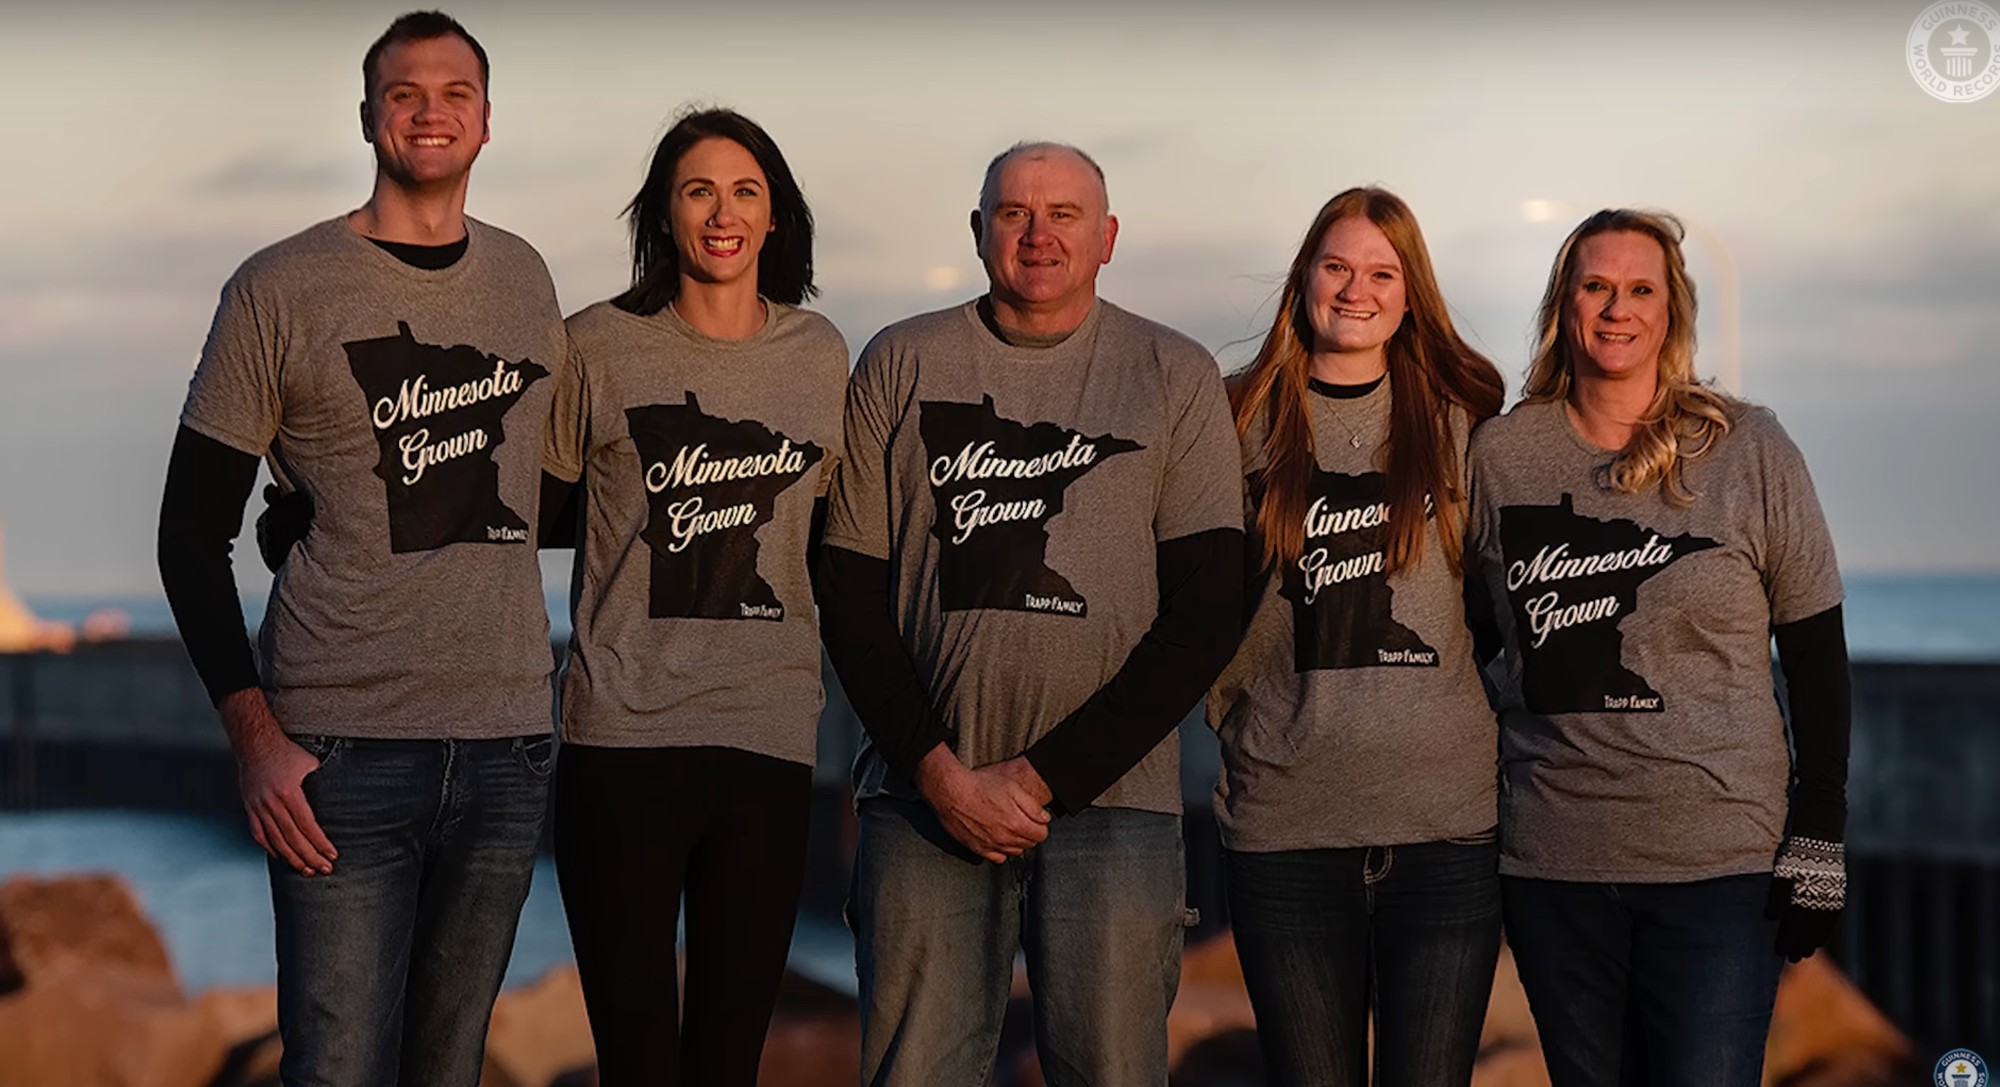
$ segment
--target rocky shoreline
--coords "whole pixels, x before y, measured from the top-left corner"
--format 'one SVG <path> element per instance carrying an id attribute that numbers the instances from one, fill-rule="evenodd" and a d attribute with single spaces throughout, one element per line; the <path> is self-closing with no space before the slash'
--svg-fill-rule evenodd
<path id="1" fill-rule="evenodd" d="M 276 995 L 270 986 L 212 988 L 192 995 L 184 992 L 164 943 L 127 885 L 114 875 L 82 875 L 42 879 L 18 876 L 0 885 L 0 1087 L 277 1087 Z M 1765 1083 L 1771 1087 L 1868 1087 L 1909 1081 L 1910 1043 L 1821 956 L 1789 967 L 1781 984 L 1766 1060 Z M 1170 1026 L 1173 1087 L 1262 1087 L 1253 1021 L 1232 944 L 1226 934 L 1188 948 Z M 501 995 L 494 1012 L 481 1087 L 584 1087 L 595 1083 L 590 1036 L 574 969 L 565 965 Z M 766 1051 L 759 1087 L 852 1087 L 859 1058 L 859 1021 L 852 997 L 795 976 L 787 978 Z M 1504 952 L 1482 1037 L 1474 1087 L 1527 1087 L 1549 1083 L 1528 1006 Z M 1041 1087 L 1027 1014 L 1025 978 L 1017 976 L 1001 1049 L 999 1084 Z"/>

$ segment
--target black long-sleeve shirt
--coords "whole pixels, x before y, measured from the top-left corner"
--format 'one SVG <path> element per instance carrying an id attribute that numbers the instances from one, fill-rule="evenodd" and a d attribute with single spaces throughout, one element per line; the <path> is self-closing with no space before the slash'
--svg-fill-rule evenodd
<path id="1" fill-rule="evenodd" d="M 258 459 L 183 426 L 179 429 L 169 463 L 159 522 L 158 560 L 163 587 L 193 665 L 213 702 L 260 683 L 234 580 L 232 552 L 256 478 Z M 544 549 L 575 546 L 579 488 L 544 472 L 542 479 L 538 539 Z M 313 513 L 309 496 L 296 492 L 276 497 L 271 508 L 265 559 L 272 569 L 307 532 Z"/>
<path id="2" fill-rule="evenodd" d="M 1109 681 L 1024 753 L 1054 795 L 1058 811 L 1083 811 L 1170 734 L 1227 663 L 1241 637 L 1244 565 L 1243 534 L 1234 529 L 1218 529 L 1160 543 L 1155 547 L 1160 606 L 1155 620 Z M 823 633 L 833 664 L 873 744 L 894 769 L 913 778 L 916 764 L 940 743 L 949 744 L 953 735 L 931 705 L 927 686 L 905 648 L 891 605 L 889 562 L 829 546 L 822 551 L 819 591 Z"/>
<path id="3" fill-rule="evenodd" d="M 1771 628 L 1777 647 L 1779 668 L 1784 677 L 1793 763 L 1793 776 L 1787 834 L 1829 841 L 1844 841 L 1852 708 L 1850 661 L 1845 639 L 1843 607 L 1836 605 L 1817 614 Z M 1475 576 L 1466 579 L 1467 614 L 1482 670 L 1501 652 L 1502 637 L 1487 600 L 1485 583 Z"/>
<path id="4" fill-rule="evenodd" d="M 259 459 L 183 426 L 178 430 L 169 462 L 158 526 L 157 553 L 162 585 L 191 660 L 213 703 L 234 692 L 259 686 L 259 676 L 245 626 L 231 561 L 232 544 L 241 530 L 244 511 L 255 484 Z"/>
<path id="5" fill-rule="evenodd" d="M 178 429 L 169 461 L 158 526 L 157 557 L 163 588 L 189 656 L 213 703 L 235 692 L 258 686 L 260 681 L 235 584 L 231 552 L 256 480 L 259 459 L 183 426 Z M 470 236 L 442 245 L 420 245 L 371 239 L 376 245 L 412 267 L 439 271 L 457 262 L 468 250 Z M 275 553 L 281 555 L 303 536 L 311 518 L 310 499 L 299 494 L 290 500 L 305 503 L 302 514 L 281 523 Z"/>
<path id="6" fill-rule="evenodd" d="M 1785 677 L 1794 768 L 1788 820 L 1788 835 L 1834 842 L 1844 842 L 1851 721 L 1851 679 L 1841 606 L 1837 605 L 1818 614 L 1773 628 L 1780 668 Z"/>

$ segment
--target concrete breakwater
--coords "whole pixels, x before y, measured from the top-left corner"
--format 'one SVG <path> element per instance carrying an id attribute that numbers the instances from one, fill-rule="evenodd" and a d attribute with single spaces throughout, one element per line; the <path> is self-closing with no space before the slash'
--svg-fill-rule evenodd
<path id="1" fill-rule="evenodd" d="M 2000 1049 L 2000 663 L 1862 662 L 1854 666 L 1856 709 L 1850 789 L 1851 905 L 1831 954 L 1870 998 L 1919 1044 Z M 211 708 L 177 640 L 136 639 L 82 646 L 70 654 L 0 654 L 0 810 L 115 808 L 196 813 L 239 821 L 232 759 Z M 854 830 L 844 782 L 860 735 L 857 721 L 829 671 L 827 709 L 822 720 L 805 910 L 820 919 L 834 920 L 845 895 Z M 1216 768 L 1214 740 L 1196 715 L 1182 726 L 1190 903 L 1202 910 L 1202 936 L 1226 926 L 1216 836 L 1207 801 Z"/>

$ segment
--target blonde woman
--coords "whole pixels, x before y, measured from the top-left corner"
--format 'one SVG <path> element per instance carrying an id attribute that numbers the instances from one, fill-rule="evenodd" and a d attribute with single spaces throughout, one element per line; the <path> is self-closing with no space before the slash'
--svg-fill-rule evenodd
<path id="1" fill-rule="evenodd" d="M 1462 591 L 1466 432 L 1503 403 L 1500 373 L 1454 331 L 1415 218 L 1400 198 L 1377 188 L 1342 192 L 1321 208 L 1295 254 L 1275 320 L 1255 363 L 1233 386 L 1254 548 L 1264 576 L 1252 583 L 1245 640 L 1211 694 L 1210 714 L 1222 741 L 1224 770 L 1217 792 L 1232 923 L 1272 1083 L 1292 1087 L 1366 1084 L 1369 1013 L 1376 1019 L 1374 1082 L 1389 1087 L 1469 1083 L 1500 939 L 1495 807 L 1495 721 L 1477 673 Z"/>
<path id="2" fill-rule="evenodd" d="M 1842 904 L 1848 687 L 1839 580 L 1832 543 L 1802 458 L 1772 414 L 1701 385 L 1694 376 L 1695 291 L 1683 264 L 1680 223 L 1661 213 L 1609 209 L 1589 217 L 1562 244 L 1541 305 L 1539 341 L 1523 403 L 1481 429 L 1472 445 L 1474 547 L 1502 637 L 1500 859 L 1508 934 L 1556 1084 L 1757 1084 L 1780 965 L 1825 943 Z M 1770 646 L 1774 633 L 1791 698 L 1789 726 L 1772 691 Z"/>

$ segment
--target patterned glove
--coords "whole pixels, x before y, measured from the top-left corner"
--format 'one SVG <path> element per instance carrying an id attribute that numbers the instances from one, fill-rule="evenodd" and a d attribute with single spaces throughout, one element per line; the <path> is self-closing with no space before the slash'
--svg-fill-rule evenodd
<path id="1" fill-rule="evenodd" d="M 1846 881 L 1843 843 L 1803 837 L 1788 837 L 1782 844 L 1774 865 L 1773 879 L 1765 916 L 1779 922 L 1776 951 L 1794 963 L 1810 956 L 1831 939 L 1845 901 Z"/>

